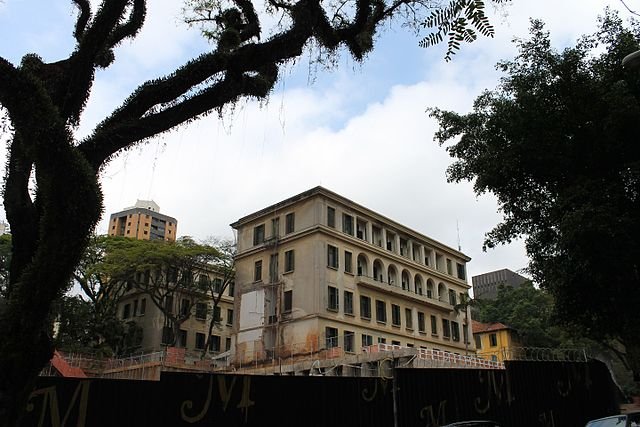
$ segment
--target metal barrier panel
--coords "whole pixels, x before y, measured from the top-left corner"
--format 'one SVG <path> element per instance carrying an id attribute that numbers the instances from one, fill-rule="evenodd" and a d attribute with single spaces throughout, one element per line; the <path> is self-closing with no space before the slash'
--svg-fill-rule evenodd
<path id="1" fill-rule="evenodd" d="M 507 427 L 548 426 L 583 427 L 588 420 L 617 413 L 616 393 L 607 368 L 600 362 L 543 362 L 514 361 L 505 363 L 507 369 L 396 369 L 398 427 L 420 426 L 435 427 L 458 421 L 483 419 L 496 421 Z"/>
<path id="2" fill-rule="evenodd" d="M 31 396 L 24 426 L 110 427 L 115 426 L 249 426 L 310 427 L 321 426 L 412 427 L 416 426 L 437 427 L 456 421 L 475 419 L 492 419 L 507 427 L 545 426 L 582 427 L 588 419 L 609 415 L 616 411 L 615 392 L 606 366 L 599 362 L 517 362 L 506 362 L 506 369 L 409 369 L 389 367 L 389 378 L 280 376 L 271 376 L 164 372 L 159 381 L 146 381 L 41 377 Z"/>

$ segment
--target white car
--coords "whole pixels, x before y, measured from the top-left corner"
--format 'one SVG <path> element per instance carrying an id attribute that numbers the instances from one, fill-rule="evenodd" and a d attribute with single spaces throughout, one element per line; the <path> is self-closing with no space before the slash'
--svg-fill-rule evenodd
<path id="1" fill-rule="evenodd" d="M 586 427 L 640 427 L 640 412 L 631 412 L 633 413 L 623 414 L 617 415 L 598 419 L 590 421 L 586 424 Z"/>

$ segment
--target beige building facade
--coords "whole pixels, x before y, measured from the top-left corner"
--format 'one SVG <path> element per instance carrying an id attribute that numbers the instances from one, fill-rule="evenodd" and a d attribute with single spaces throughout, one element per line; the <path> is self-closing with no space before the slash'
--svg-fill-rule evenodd
<path id="1" fill-rule="evenodd" d="M 162 305 L 163 309 L 158 306 L 148 294 L 135 289 L 130 290 L 120 301 L 118 307 L 118 316 L 125 322 L 132 321 L 142 328 L 143 334 L 140 352 L 147 353 L 161 351 L 168 346 L 173 346 L 185 349 L 187 354 L 197 357 L 205 348 L 209 334 L 209 325 L 214 315 L 218 320 L 211 333 L 212 338 L 207 349 L 210 354 L 214 355 L 231 350 L 232 327 L 234 320 L 234 310 L 233 297 L 234 287 L 232 283 L 222 290 L 219 302 L 215 311 L 213 307 L 213 300 L 210 295 L 190 293 L 172 292 L 157 300 Z M 174 339 L 170 321 L 164 311 L 186 318 Z M 212 272 L 201 272 L 200 276 L 207 274 L 212 281 L 218 281 L 222 287 L 222 279 Z M 163 290 L 156 292 L 162 294 Z"/>
<path id="2" fill-rule="evenodd" d="M 322 351 L 342 355 L 367 353 L 382 343 L 398 348 L 415 347 L 462 354 L 475 352 L 464 310 L 456 306 L 469 288 L 466 277 L 466 263 L 470 260 L 468 256 L 324 188 L 317 187 L 244 217 L 232 224 L 237 233 L 235 317 L 234 322 L 236 363 L 244 363 L 276 357 L 288 357 Z"/>

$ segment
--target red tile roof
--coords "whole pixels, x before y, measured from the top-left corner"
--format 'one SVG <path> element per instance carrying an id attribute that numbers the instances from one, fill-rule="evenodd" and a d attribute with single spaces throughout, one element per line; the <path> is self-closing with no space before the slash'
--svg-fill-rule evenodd
<path id="1" fill-rule="evenodd" d="M 509 329 L 514 329 L 499 322 L 483 323 L 476 321 L 472 321 L 472 333 L 474 334 Z"/>

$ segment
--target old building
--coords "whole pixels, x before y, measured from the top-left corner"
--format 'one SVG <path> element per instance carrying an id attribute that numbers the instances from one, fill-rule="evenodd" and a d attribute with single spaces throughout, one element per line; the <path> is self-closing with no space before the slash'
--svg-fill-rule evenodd
<path id="1" fill-rule="evenodd" d="M 469 289 L 466 277 L 466 263 L 470 260 L 468 256 L 322 187 L 317 187 L 244 217 L 231 224 L 237 231 L 235 322 L 237 363 L 244 363 L 282 356 L 324 351 L 340 355 L 359 354 L 385 343 L 397 348 L 426 348 L 461 354 L 475 353 L 473 342 L 469 342 L 469 328 L 465 321 L 465 313 L 455 306 Z"/>
<path id="2" fill-rule="evenodd" d="M 521 344 L 518 334 L 516 330 L 504 324 L 497 322 L 487 323 L 483 323 L 476 321 L 472 321 L 472 327 L 475 344 L 477 351 L 477 355 L 483 359 L 502 362 L 511 359 L 514 355 L 518 353 L 517 350 Z"/>
<path id="3" fill-rule="evenodd" d="M 473 292 L 476 299 L 496 299 L 498 292 L 500 286 L 506 286 L 516 288 L 520 287 L 524 283 L 530 280 L 508 269 L 502 269 L 500 270 L 494 271 L 478 275 L 472 277 Z"/>
<path id="4" fill-rule="evenodd" d="M 145 240 L 152 240 L 159 239 L 167 241 L 175 241 L 177 230 L 177 219 L 160 213 L 159 207 L 154 201 L 137 200 L 136 204 L 119 212 L 111 214 L 109 222 L 108 236 L 122 236 Z"/>
<path id="5" fill-rule="evenodd" d="M 216 354 L 229 351 L 231 347 L 232 326 L 234 319 L 233 292 L 233 285 L 223 290 L 215 312 L 211 295 L 200 293 L 175 291 L 155 303 L 150 295 L 133 289 L 124 296 L 119 304 L 118 312 L 121 319 L 125 321 L 133 321 L 142 328 L 143 334 L 140 351 L 146 353 L 160 351 L 169 346 L 185 349 L 185 354 L 192 354 L 195 358 L 204 349 L 209 335 L 209 325 L 213 316 L 219 320 L 212 331 L 208 349 L 210 354 Z M 205 275 L 216 284 L 219 290 L 222 286 L 222 279 L 213 271 L 201 271 L 197 280 L 202 280 Z M 171 324 L 165 312 L 187 320 L 180 324 L 176 337 L 174 337 Z M 156 303 L 160 301 L 161 307 Z"/>

